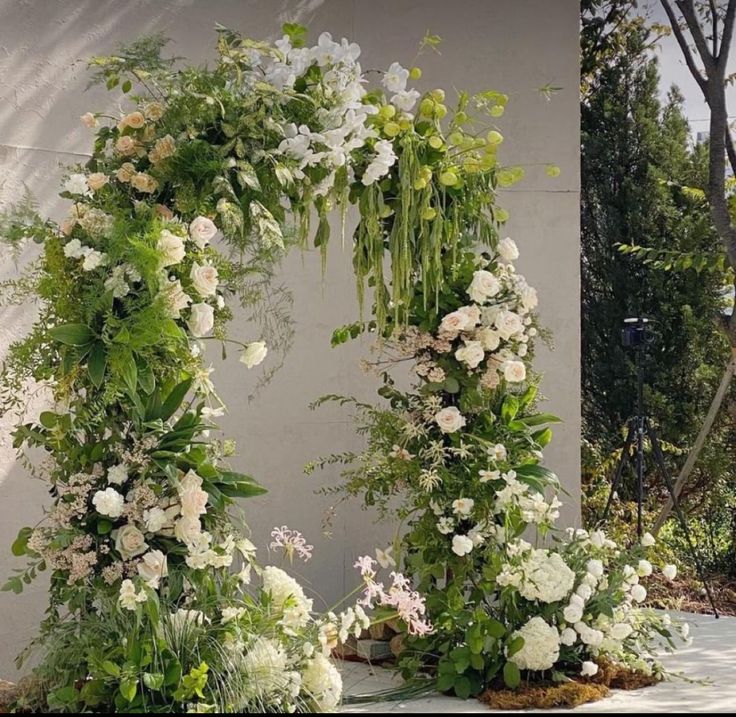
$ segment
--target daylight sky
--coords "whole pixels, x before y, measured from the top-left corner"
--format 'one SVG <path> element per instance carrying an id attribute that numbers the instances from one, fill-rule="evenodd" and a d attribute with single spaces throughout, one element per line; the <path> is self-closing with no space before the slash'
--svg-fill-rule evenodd
<path id="1" fill-rule="evenodd" d="M 707 131 L 709 112 L 700 90 L 685 64 L 682 53 L 674 36 L 663 38 L 658 54 L 660 61 L 661 87 L 663 98 L 672 84 L 678 85 L 685 98 L 686 103 L 685 112 L 690 122 L 693 133 Z M 659 2 L 654 0 L 641 4 L 642 9 L 648 9 L 651 19 L 662 24 L 669 24 L 665 13 Z M 736 121 L 736 87 L 732 85 L 728 91 L 728 104 L 732 122 Z M 730 52 L 729 72 L 736 72 L 736 38 Z"/>

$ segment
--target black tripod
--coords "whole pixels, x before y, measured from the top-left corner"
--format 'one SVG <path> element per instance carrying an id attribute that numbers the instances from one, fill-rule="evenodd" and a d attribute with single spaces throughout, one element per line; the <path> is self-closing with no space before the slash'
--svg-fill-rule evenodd
<path id="1" fill-rule="evenodd" d="M 628 429 L 620 459 L 615 471 L 610 493 L 599 524 L 605 523 L 608 517 L 612 502 L 617 493 L 626 465 L 632 463 L 637 479 L 637 535 L 640 540 L 643 532 L 644 472 L 644 444 L 645 436 L 649 438 L 655 463 L 671 498 L 675 514 L 683 531 L 698 577 L 703 585 L 715 618 L 719 618 L 709 585 L 705 577 L 700 559 L 689 529 L 664 458 L 656 432 L 645 412 L 643 395 L 644 377 L 644 351 L 647 343 L 646 328 L 647 318 L 626 319 L 627 325 L 623 333 L 623 342 L 625 346 L 632 347 L 636 349 L 637 381 L 637 413 L 627 423 Z M 631 447 L 636 442 L 635 457 L 631 455 Z"/>

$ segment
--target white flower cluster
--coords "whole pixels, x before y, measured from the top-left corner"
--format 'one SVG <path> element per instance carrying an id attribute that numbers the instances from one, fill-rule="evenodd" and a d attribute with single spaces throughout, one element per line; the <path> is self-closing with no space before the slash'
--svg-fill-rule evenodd
<path id="1" fill-rule="evenodd" d="M 505 564 L 497 579 L 498 584 L 504 586 L 512 586 L 518 589 L 519 594 L 527 600 L 545 603 L 559 602 L 569 596 L 575 581 L 575 573 L 568 566 L 560 554 L 546 549 L 534 549 L 527 543 L 520 540 L 515 547 L 523 556 L 521 561 L 515 564 Z"/>

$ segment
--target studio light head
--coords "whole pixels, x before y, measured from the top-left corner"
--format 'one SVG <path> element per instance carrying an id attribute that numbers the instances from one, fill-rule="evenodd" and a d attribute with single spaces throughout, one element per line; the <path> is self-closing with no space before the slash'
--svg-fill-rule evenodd
<path id="1" fill-rule="evenodd" d="M 647 333 L 647 325 L 652 321 L 648 318 L 644 317 L 631 317 L 624 319 L 624 327 L 621 334 L 622 345 L 627 348 L 637 348 L 645 346 L 650 338 Z"/>

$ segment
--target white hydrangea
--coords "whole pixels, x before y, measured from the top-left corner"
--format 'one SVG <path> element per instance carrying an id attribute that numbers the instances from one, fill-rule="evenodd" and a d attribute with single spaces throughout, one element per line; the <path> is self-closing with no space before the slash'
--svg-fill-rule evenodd
<path id="1" fill-rule="evenodd" d="M 558 553 L 549 551 L 545 549 L 534 549 L 522 564 L 523 579 L 519 589 L 520 594 L 528 600 L 536 600 L 546 603 L 557 602 L 567 597 L 573 588 L 575 577 L 574 571 L 569 567 Z"/>
<path id="2" fill-rule="evenodd" d="M 288 662 L 288 657 L 286 652 L 276 640 L 258 636 L 249 646 L 243 658 L 242 666 L 247 677 L 248 690 L 252 696 L 271 704 L 276 696 L 284 696 L 289 685 L 290 677 L 287 670 Z"/>
<path id="3" fill-rule="evenodd" d="M 274 566 L 267 566 L 263 571 L 263 590 L 270 595 L 273 607 L 283 612 L 282 624 L 288 633 L 305 627 L 309 622 L 313 604 L 311 599 L 306 598 L 302 587 L 297 581 L 282 570 Z"/>
<path id="4" fill-rule="evenodd" d="M 521 670 L 543 671 L 552 668 L 559 657 L 560 636 L 556 627 L 547 624 L 541 616 L 534 616 L 524 626 L 514 633 L 513 637 L 520 636 L 524 641 L 523 647 L 508 659 L 517 665 Z"/>

